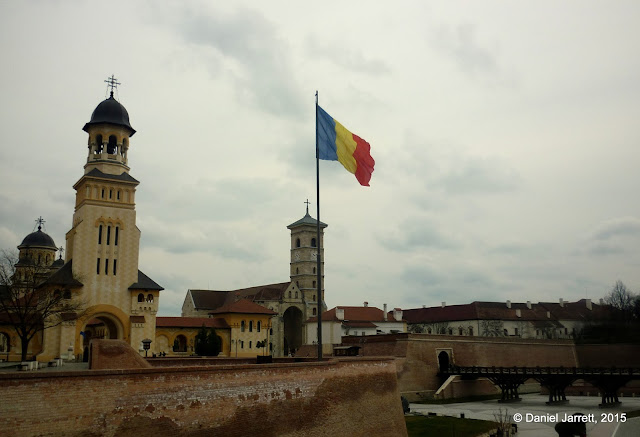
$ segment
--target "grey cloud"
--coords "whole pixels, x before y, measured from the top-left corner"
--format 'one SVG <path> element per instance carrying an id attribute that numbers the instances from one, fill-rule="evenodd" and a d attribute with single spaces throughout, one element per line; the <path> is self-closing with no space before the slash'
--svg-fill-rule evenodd
<path id="1" fill-rule="evenodd" d="M 476 29 L 474 25 L 467 23 L 458 26 L 453 29 L 442 26 L 436 34 L 435 39 L 438 48 L 452 57 L 461 69 L 468 73 L 492 73 L 498 71 L 498 64 L 494 55 L 488 50 L 479 44 L 476 37 Z"/>
<path id="2" fill-rule="evenodd" d="M 326 59 L 348 70 L 373 75 L 381 75 L 390 73 L 391 69 L 387 63 L 380 59 L 373 59 L 367 57 L 360 51 L 337 44 L 322 43 L 314 38 L 309 38 L 306 42 L 307 50 L 312 54 Z"/>
<path id="3" fill-rule="evenodd" d="M 618 218 L 607 221 L 598 226 L 593 232 L 592 238 L 596 240 L 607 240 L 618 237 L 640 236 L 640 219 L 633 217 L 621 217 L 623 218 Z"/>
<path id="4" fill-rule="evenodd" d="M 427 219 L 423 221 L 414 219 L 406 222 L 390 233 L 386 230 L 384 235 L 378 235 L 377 239 L 380 244 L 388 250 L 402 252 L 411 252 L 428 248 L 443 250 L 458 249 L 461 245 L 455 238 L 448 236 L 440 231 L 432 221 Z"/>
<path id="5" fill-rule="evenodd" d="M 236 91 L 240 99 L 245 98 L 267 112 L 299 118 L 303 112 L 303 104 L 290 60 L 290 47 L 277 35 L 277 28 L 260 13 L 250 10 L 240 9 L 228 14 L 218 11 L 214 14 L 208 14 L 204 9 L 191 10 L 179 16 L 178 29 L 186 41 L 202 48 L 209 49 L 224 59 L 236 82 Z M 213 73 L 218 72 L 220 67 L 214 60 Z"/>
<path id="6" fill-rule="evenodd" d="M 446 192 L 453 194 L 464 194 L 495 193 L 508 192 L 517 189 L 521 181 L 520 176 L 512 169 L 506 167 L 497 160 L 488 158 L 482 159 L 473 158 L 461 162 L 459 166 L 450 170 L 439 178 L 438 183 Z"/>

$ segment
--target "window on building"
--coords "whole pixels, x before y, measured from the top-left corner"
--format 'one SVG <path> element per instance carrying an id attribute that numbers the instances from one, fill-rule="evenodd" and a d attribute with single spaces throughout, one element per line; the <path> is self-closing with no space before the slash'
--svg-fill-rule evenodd
<path id="1" fill-rule="evenodd" d="M 312 287 L 315 288 L 316 286 L 316 281 L 314 281 L 316 280 L 312 281 Z"/>
<path id="2" fill-rule="evenodd" d="M 147 297 L 146 301 L 150 303 L 153 303 L 154 301 L 154 296 L 152 294 L 148 294 Z"/>
<path id="3" fill-rule="evenodd" d="M 468 332 L 470 336 L 473 336 L 474 335 L 473 331 L 473 327 L 470 326 L 468 329 Z"/>
<path id="4" fill-rule="evenodd" d="M 296 290 L 295 295 L 296 300 L 298 297 L 298 293 Z"/>
<path id="5" fill-rule="evenodd" d="M 257 324 L 256 328 L 257 332 L 261 332 L 261 321 L 258 321 Z"/>
<path id="6" fill-rule="evenodd" d="M 102 135 L 98 135 L 96 138 L 96 148 L 95 153 L 98 154 L 102 153 L 103 147 L 103 139 Z"/>
<path id="7" fill-rule="evenodd" d="M 244 341 L 241 340 L 240 343 L 241 349 L 245 348 L 244 347 Z"/>
<path id="8" fill-rule="evenodd" d="M 37 261 L 38 264 L 41 264 L 41 254 L 38 254 Z"/>
<path id="9" fill-rule="evenodd" d="M 249 341 L 249 349 L 253 348 L 252 347 L 252 341 Z"/>
<path id="10" fill-rule="evenodd" d="M 317 247 L 316 242 L 316 238 L 312 238 L 311 241 L 311 247 Z"/>
<path id="11" fill-rule="evenodd" d="M 313 267 L 313 274 L 316 274 L 316 267 Z"/>
<path id="12" fill-rule="evenodd" d="M 540 331 L 538 328 L 536 331 L 536 336 L 540 336 Z"/>
<path id="13" fill-rule="evenodd" d="M 448 334 L 451 335 L 453 335 L 453 329 L 451 328 L 448 329 Z"/>
<path id="14" fill-rule="evenodd" d="M 115 228 L 114 243 L 115 247 L 116 246 L 118 245 L 119 235 L 119 228 L 117 225 Z"/>
<path id="15" fill-rule="evenodd" d="M 108 259 L 105 259 L 105 275 L 108 275 L 108 271 L 109 261 Z"/>
<path id="16" fill-rule="evenodd" d="M 6 353 L 10 352 L 10 345 L 11 347 L 10 339 L 9 335 L 3 332 L 0 332 L 0 353 Z"/>
<path id="17" fill-rule="evenodd" d="M 118 190 L 117 193 L 117 200 L 120 200 L 121 198 L 121 190 Z"/>
<path id="18" fill-rule="evenodd" d="M 253 321 L 249 321 L 249 332 L 253 332 Z"/>
<path id="19" fill-rule="evenodd" d="M 296 241 L 296 248 L 302 247 L 301 246 L 301 242 L 299 238 L 297 238 Z"/>
<path id="20" fill-rule="evenodd" d="M 312 315 L 315 315 L 313 316 L 317 315 L 317 310 L 318 309 L 314 308 L 312 310 Z"/>
<path id="21" fill-rule="evenodd" d="M 273 348 L 272 343 L 269 343 L 269 351 L 272 352 Z"/>
<path id="22" fill-rule="evenodd" d="M 463 328 L 459 327 L 461 328 L 458 328 L 458 335 L 462 336 L 463 334 Z"/>
<path id="23" fill-rule="evenodd" d="M 144 302 L 144 295 L 145 294 L 141 293 L 139 294 L 137 299 L 139 303 Z"/>
<path id="24" fill-rule="evenodd" d="M 519 330 L 518 332 L 518 328 L 514 328 L 514 335 L 517 336 L 518 336 Z"/>
<path id="25" fill-rule="evenodd" d="M 110 243 L 111 227 L 112 226 L 107 226 L 107 232 L 106 241 L 106 245 L 109 245 Z"/>
<path id="26" fill-rule="evenodd" d="M 504 336 L 508 336 L 508 331 L 509 330 L 505 329 L 503 331 Z"/>
<path id="27" fill-rule="evenodd" d="M 314 303 L 316 300 L 316 296 L 314 293 L 313 298 Z"/>
<path id="28" fill-rule="evenodd" d="M 241 332 L 245 332 L 246 327 L 246 323 L 243 319 L 241 322 L 240 329 L 241 327 Z"/>
<path id="29" fill-rule="evenodd" d="M 117 261 L 115 258 L 113 261 L 113 275 L 116 275 L 117 271 Z"/>
<path id="30" fill-rule="evenodd" d="M 105 194 L 105 190 L 103 187 L 101 190 L 101 198 L 103 198 L 104 200 Z"/>
<path id="31" fill-rule="evenodd" d="M 289 291 L 288 296 L 290 298 L 292 298 L 292 293 L 293 292 Z"/>
<path id="32" fill-rule="evenodd" d="M 99 231 L 98 240 L 98 244 L 101 244 L 102 242 L 102 230 L 103 226 L 101 225 L 99 225 Z"/>
<path id="33" fill-rule="evenodd" d="M 97 258 L 97 269 L 96 271 L 99 276 L 100 273 L 100 258 Z"/>
<path id="34" fill-rule="evenodd" d="M 274 329 L 270 328 L 269 333 L 271 335 L 273 335 L 273 330 Z"/>
<path id="35" fill-rule="evenodd" d="M 427 333 L 430 334 L 432 333 L 432 329 L 431 328 L 427 328 Z"/>
<path id="36" fill-rule="evenodd" d="M 111 189 L 109 189 L 109 199 L 112 199 L 113 195 L 113 190 Z"/>

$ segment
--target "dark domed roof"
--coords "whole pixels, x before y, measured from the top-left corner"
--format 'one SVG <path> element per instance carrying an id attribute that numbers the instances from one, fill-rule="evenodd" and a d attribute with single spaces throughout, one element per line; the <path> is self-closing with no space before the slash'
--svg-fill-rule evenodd
<path id="1" fill-rule="evenodd" d="M 88 131 L 90 125 L 102 123 L 108 123 L 127 127 L 132 131 L 131 136 L 135 133 L 135 131 L 130 124 L 128 113 L 124 106 L 117 101 L 111 92 L 111 96 L 107 99 L 101 102 L 95 109 L 92 114 L 90 122 L 86 123 L 82 130 Z"/>
<path id="2" fill-rule="evenodd" d="M 31 247 L 42 247 L 57 250 L 57 248 L 52 238 L 47 234 L 38 229 L 38 231 L 32 233 L 26 236 L 18 247 L 19 249 Z"/>

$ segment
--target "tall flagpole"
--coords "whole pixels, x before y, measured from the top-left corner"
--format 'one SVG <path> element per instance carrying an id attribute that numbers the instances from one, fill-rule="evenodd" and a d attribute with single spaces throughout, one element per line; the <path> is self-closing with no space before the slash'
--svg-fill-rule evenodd
<path id="1" fill-rule="evenodd" d="M 316 183 L 317 205 L 317 242 L 318 247 L 317 260 L 317 328 L 318 340 L 318 350 L 317 355 L 318 361 L 322 361 L 323 357 L 322 348 L 322 296 L 321 292 L 322 288 L 321 258 L 322 250 L 322 244 L 320 236 L 320 193 L 319 170 L 318 117 L 318 92 L 317 90 L 315 95 L 316 99 L 316 169 Z"/>

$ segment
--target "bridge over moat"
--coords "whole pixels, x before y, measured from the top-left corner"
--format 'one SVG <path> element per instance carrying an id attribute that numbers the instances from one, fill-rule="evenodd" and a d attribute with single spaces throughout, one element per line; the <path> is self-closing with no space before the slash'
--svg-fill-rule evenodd
<path id="1" fill-rule="evenodd" d="M 601 407 L 605 407 L 620 404 L 617 393 L 619 389 L 632 380 L 640 380 L 640 368 L 619 368 L 613 367 L 605 368 L 575 367 L 486 367 L 476 366 L 466 367 L 452 365 L 444 368 L 438 374 L 444 381 L 451 377 L 457 375 L 464 379 L 486 378 L 502 389 L 501 402 L 512 402 L 520 400 L 518 389 L 526 380 L 533 379 L 549 390 L 549 404 L 566 403 L 565 389 L 578 380 L 585 380 L 600 390 L 602 398 Z"/>

